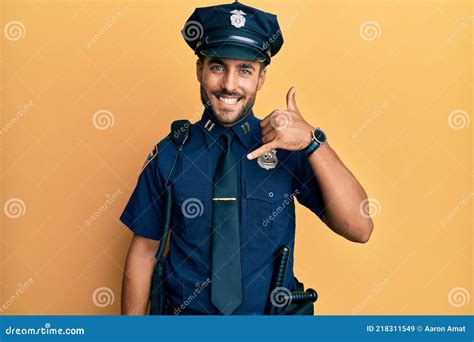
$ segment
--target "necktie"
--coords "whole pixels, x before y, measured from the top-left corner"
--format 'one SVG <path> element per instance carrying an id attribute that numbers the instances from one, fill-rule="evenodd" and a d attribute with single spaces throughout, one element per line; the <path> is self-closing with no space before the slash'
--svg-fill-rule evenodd
<path id="1" fill-rule="evenodd" d="M 212 266 L 211 299 L 212 303 L 225 315 L 230 315 L 243 301 L 243 292 L 240 247 L 239 218 L 239 211 L 237 198 L 238 194 L 237 185 L 238 184 L 237 163 L 238 159 L 232 151 L 231 146 L 235 134 L 231 128 L 223 134 L 225 145 L 225 150 L 219 160 L 217 166 L 214 179 L 213 198 L 213 207 L 212 218 L 213 222 L 212 245 Z"/>

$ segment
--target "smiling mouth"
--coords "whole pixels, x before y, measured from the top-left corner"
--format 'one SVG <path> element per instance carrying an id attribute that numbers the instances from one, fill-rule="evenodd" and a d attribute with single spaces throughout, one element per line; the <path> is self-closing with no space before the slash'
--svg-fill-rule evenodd
<path id="1" fill-rule="evenodd" d="M 239 101 L 241 100 L 241 97 L 220 95 L 214 95 L 218 100 L 219 102 L 224 104 L 227 105 L 234 105 Z"/>

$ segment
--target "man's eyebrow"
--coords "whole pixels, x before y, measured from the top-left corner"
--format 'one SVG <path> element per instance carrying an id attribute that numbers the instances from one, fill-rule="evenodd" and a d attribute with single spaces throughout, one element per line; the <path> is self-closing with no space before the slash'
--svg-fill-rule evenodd
<path id="1" fill-rule="evenodd" d="M 211 57 L 209 60 L 209 64 L 218 64 L 224 66 L 226 66 L 226 64 L 221 58 L 215 57 Z M 252 64 L 248 63 L 241 63 L 237 65 L 239 66 L 237 67 L 241 68 L 255 70 L 255 68 Z"/>
<path id="2" fill-rule="evenodd" d="M 213 57 L 209 59 L 209 64 L 215 63 L 216 64 L 225 65 L 225 64 L 221 59 L 216 57 Z"/>
<path id="3" fill-rule="evenodd" d="M 247 63 L 243 63 L 238 66 L 241 68 L 250 69 L 255 70 L 254 66 L 251 64 Z"/>

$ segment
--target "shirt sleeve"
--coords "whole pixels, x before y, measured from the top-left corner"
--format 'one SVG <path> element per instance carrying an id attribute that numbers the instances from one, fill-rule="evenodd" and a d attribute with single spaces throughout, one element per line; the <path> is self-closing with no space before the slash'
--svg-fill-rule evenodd
<path id="1" fill-rule="evenodd" d="M 326 208 L 321 192 L 320 188 L 309 161 L 308 158 L 298 152 L 298 163 L 295 176 L 296 186 L 295 194 L 298 201 L 300 203 L 309 209 L 320 218 L 325 214 Z"/>
<path id="2" fill-rule="evenodd" d="M 121 221 L 136 234 L 154 240 L 160 240 L 162 236 L 164 220 L 164 187 L 158 173 L 158 147 L 155 145 L 152 151 L 149 155 L 143 167 L 136 186 L 120 218 Z"/>

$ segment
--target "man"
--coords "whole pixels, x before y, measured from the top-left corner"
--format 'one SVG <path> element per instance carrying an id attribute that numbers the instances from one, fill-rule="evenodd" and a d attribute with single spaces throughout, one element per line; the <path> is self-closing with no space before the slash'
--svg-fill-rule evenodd
<path id="1" fill-rule="evenodd" d="M 281 246 L 288 245 L 291 251 L 283 286 L 289 289 L 294 288 L 293 251 L 295 231 L 295 214 L 294 197 L 313 212 L 333 231 L 352 241 L 363 243 L 369 239 L 373 228 L 372 220 L 361 209 L 367 201 L 366 193 L 329 145 L 322 130 L 307 122 L 297 106 L 294 86 L 290 88 L 286 97 L 287 108 L 273 111 L 261 121 L 255 117 L 252 110 L 258 91 L 263 87 L 268 65 L 284 43 L 276 16 L 236 2 L 231 4 L 196 9 L 183 28 L 183 37 L 199 58 L 196 64 L 196 75 L 200 85 L 201 98 L 205 108 L 201 120 L 189 127 L 189 137 L 180 150 L 173 143 L 171 134 L 154 147 L 143 168 L 136 187 L 120 219 L 134 232 L 126 262 L 122 296 L 122 314 L 145 314 L 149 300 L 151 278 L 156 262 L 155 256 L 163 231 L 165 185 L 171 185 L 173 196 L 171 219 L 172 232 L 166 264 L 166 278 L 169 314 L 238 315 L 263 314 L 268 301 L 276 254 Z"/>

